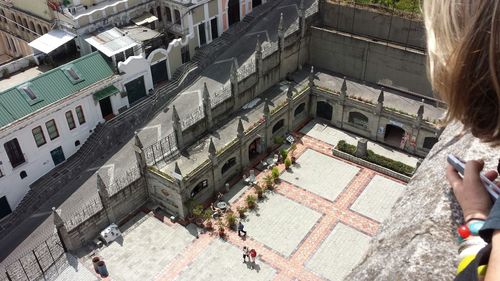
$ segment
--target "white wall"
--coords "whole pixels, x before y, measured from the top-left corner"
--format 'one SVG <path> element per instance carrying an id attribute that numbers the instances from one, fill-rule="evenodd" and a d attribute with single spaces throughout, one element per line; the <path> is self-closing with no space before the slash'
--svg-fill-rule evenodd
<path id="1" fill-rule="evenodd" d="M 118 68 L 121 75 L 121 88 L 124 88 L 124 85 L 133 80 L 141 76 L 144 76 L 145 85 L 146 89 L 146 93 L 149 93 L 149 90 L 153 89 L 153 83 L 151 71 L 149 62 L 141 56 L 132 56 L 123 62 L 118 62 Z"/>
<path id="2" fill-rule="evenodd" d="M 86 95 L 63 102 L 51 109 L 47 109 L 35 114 L 28 120 L 19 123 L 0 135 L 0 160 L 2 163 L 0 166 L 4 176 L 0 178 L 0 197 L 6 196 L 12 210 L 15 209 L 29 189 L 29 185 L 48 172 L 55 167 L 50 152 L 60 146 L 62 147 L 66 160 L 80 148 L 90 135 L 93 130 L 102 119 L 100 110 L 94 101 L 92 93 Z M 26 162 L 12 169 L 3 144 L 17 137 L 17 139 L 25 157 Z M 39 125 L 43 130 L 46 142 L 43 146 L 37 147 L 31 130 Z M 51 141 L 44 123 L 54 118 L 60 136 Z M 71 109 L 75 122 L 76 128 L 70 131 L 66 120 L 65 113 Z M 75 110 L 76 106 L 82 106 L 86 122 L 80 126 Z M 27 172 L 27 177 L 23 179 L 20 178 L 21 171 Z M 75 146 L 76 140 L 80 141 L 80 146 Z"/>

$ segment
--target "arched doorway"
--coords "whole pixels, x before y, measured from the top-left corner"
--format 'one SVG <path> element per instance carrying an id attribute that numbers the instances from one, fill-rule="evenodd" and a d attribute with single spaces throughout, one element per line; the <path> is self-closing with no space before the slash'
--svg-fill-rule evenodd
<path id="1" fill-rule="evenodd" d="M 262 0 L 252 0 L 252 8 L 254 8 L 262 4 Z"/>
<path id="2" fill-rule="evenodd" d="M 248 148 L 248 156 L 250 161 L 251 161 L 257 157 L 261 152 L 261 139 L 262 138 L 258 137 L 251 143 L 250 144 Z"/>
<path id="3" fill-rule="evenodd" d="M 387 124 L 385 130 L 384 141 L 391 146 L 400 147 L 403 139 L 405 135 L 405 131 L 400 127 L 391 124 Z"/>
<path id="4" fill-rule="evenodd" d="M 318 101 L 317 103 L 317 107 L 316 114 L 318 118 L 326 119 L 326 120 L 330 121 L 332 118 L 333 109 L 331 105 L 326 102 L 322 101 Z"/>
<path id="5" fill-rule="evenodd" d="M 438 139 L 434 137 L 426 137 L 425 139 L 424 137 L 423 148 L 428 149 L 432 149 L 432 147 L 433 147 L 436 142 L 437 144 Z"/>
<path id="6" fill-rule="evenodd" d="M 277 133 L 282 127 L 283 129 L 284 123 L 284 119 L 279 120 L 275 125 L 274 125 L 272 129 L 272 133 L 273 135 Z"/>
<path id="7" fill-rule="evenodd" d="M 240 1 L 238 0 L 229 0 L 228 5 L 228 16 L 229 26 L 230 26 L 240 21 Z"/>

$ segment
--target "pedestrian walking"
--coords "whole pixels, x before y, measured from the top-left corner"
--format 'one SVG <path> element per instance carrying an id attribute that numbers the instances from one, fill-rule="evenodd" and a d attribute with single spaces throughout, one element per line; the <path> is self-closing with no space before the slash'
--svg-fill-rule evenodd
<path id="1" fill-rule="evenodd" d="M 243 263 L 247 262 L 246 261 L 246 259 L 247 257 L 250 262 L 250 259 L 248 247 L 244 246 L 243 249 Z"/>
<path id="2" fill-rule="evenodd" d="M 249 253 L 249 258 L 252 264 L 251 265 L 252 270 L 255 266 L 255 259 L 257 255 L 257 254 L 255 249 L 251 249 Z"/>
<path id="3" fill-rule="evenodd" d="M 239 221 L 238 226 L 238 236 L 242 236 L 241 233 L 243 233 L 243 236 L 246 236 L 247 232 L 244 230 L 244 226 L 241 221 Z"/>

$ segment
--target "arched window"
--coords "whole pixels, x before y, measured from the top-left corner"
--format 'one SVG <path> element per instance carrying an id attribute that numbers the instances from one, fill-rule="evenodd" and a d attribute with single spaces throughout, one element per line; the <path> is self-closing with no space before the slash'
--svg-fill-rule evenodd
<path id="1" fill-rule="evenodd" d="M 21 171 L 20 174 L 20 178 L 23 179 L 27 177 L 27 175 L 26 171 Z"/>
<path id="2" fill-rule="evenodd" d="M 0 8 L 0 13 L 1 21 L 5 22 L 6 23 L 7 21 L 5 13 L 2 8 L 1 10 Z"/>
<path id="3" fill-rule="evenodd" d="M 165 10 L 166 18 L 168 22 L 172 22 L 172 18 L 171 11 L 169 7 L 165 7 Z"/>
<path id="4" fill-rule="evenodd" d="M 10 39 L 7 37 L 6 38 L 7 46 L 10 51 L 13 51 L 13 49 L 11 45 Z"/>
<path id="5" fill-rule="evenodd" d="M 181 16 L 179 10 L 174 10 L 174 16 L 176 25 L 177 24 L 181 24 Z"/>
<path id="6" fill-rule="evenodd" d="M 156 10 L 157 10 L 157 15 L 158 19 L 161 23 L 162 20 L 162 17 L 161 8 L 159 5 Z"/>
<path id="7" fill-rule="evenodd" d="M 35 33 L 36 31 L 34 26 L 33 21 L 31 21 L 29 22 L 29 26 L 30 32 L 31 32 Z"/>
<path id="8" fill-rule="evenodd" d="M 223 175 L 232 167 L 236 164 L 236 158 L 234 157 L 230 159 L 222 166 L 221 170 L 221 174 Z"/>
<path id="9" fill-rule="evenodd" d="M 356 125 L 361 126 L 365 128 L 368 127 L 368 116 L 367 118 L 364 114 L 357 112 L 350 112 L 349 115 L 348 122 Z"/>
<path id="10" fill-rule="evenodd" d="M 208 187 L 208 180 L 205 179 L 197 184 L 193 189 L 190 194 L 190 198 L 194 198 L 197 194 L 203 190 Z"/>
<path id="11" fill-rule="evenodd" d="M 20 17 L 19 16 L 15 17 L 14 15 L 15 20 L 16 18 L 16 24 L 17 22 L 16 26 L 17 28 L 22 30 L 22 21 Z"/>
<path id="12" fill-rule="evenodd" d="M 295 117 L 304 111 L 305 107 L 305 103 L 303 103 L 298 106 L 297 107 L 294 112 L 294 117 Z"/>
<path id="13" fill-rule="evenodd" d="M 428 137 L 424 138 L 423 148 L 427 149 L 431 149 L 434 145 L 436 142 L 437 144 L 438 139 L 434 137 Z"/>
<path id="14" fill-rule="evenodd" d="M 23 29 L 26 30 L 28 28 L 28 24 L 26 18 L 22 18 L 23 25 Z"/>
<path id="15" fill-rule="evenodd" d="M 17 53 L 17 50 L 16 45 L 14 40 L 10 38 L 12 46 L 12 51 L 15 53 Z"/>
<path id="16" fill-rule="evenodd" d="M 42 29 L 40 24 L 37 24 L 36 27 L 36 33 L 40 35 L 42 35 Z"/>
<path id="17" fill-rule="evenodd" d="M 274 126 L 273 125 L 272 132 L 273 134 L 283 127 L 284 125 L 284 119 L 279 120 Z"/>
<path id="18" fill-rule="evenodd" d="M 47 27 L 44 26 L 42 29 L 43 30 L 43 34 L 44 34 L 48 33 L 48 31 Z"/>

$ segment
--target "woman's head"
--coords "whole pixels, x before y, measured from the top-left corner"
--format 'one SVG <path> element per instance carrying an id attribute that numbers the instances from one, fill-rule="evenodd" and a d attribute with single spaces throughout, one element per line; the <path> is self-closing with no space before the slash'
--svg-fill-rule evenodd
<path id="1" fill-rule="evenodd" d="M 446 121 L 459 120 L 476 136 L 487 142 L 500 144 L 500 112 L 499 108 L 500 98 L 500 0 L 424 0 L 424 15 L 427 32 L 427 42 L 429 58 L 429 74 L 433 88 L 449 106 Z"/>

